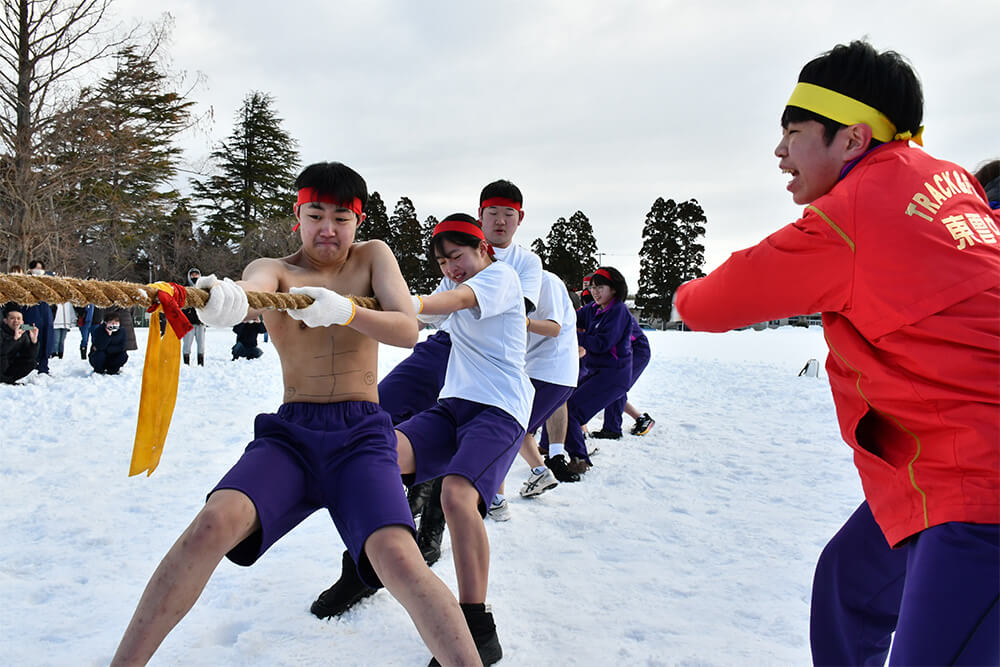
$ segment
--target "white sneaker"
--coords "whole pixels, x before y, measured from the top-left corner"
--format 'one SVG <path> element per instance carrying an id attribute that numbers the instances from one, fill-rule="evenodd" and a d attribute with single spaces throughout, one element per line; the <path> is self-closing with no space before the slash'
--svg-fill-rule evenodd
<path id="1" fill-rule="evenodd" d="M 557 481 L 550 470 L 546 468 L 543 472 L 539 474 L 531 473 L 529 477 L 523 484 L 520 490 L 520 495 L 526 498 L 536 496 L 558 485 Z"/>
<path id="2" fill-rule="evenodd" d="M 496 521 L 507 521 L 511 519 L 511 514 L 507 500 L 504 497 L 499 503 L 491 502 L 488 512 L 489 517 Z"/>

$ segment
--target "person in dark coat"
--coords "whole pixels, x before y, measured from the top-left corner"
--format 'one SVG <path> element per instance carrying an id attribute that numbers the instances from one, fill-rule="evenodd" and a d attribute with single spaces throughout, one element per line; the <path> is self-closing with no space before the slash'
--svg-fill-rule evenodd
<path id="1" fill-rule="evenodd" d="M 13 384 L 30 373 L 36 366 L 37 360 L 38 338 L 38 329 L 24 324 L 22 309 L 16 304 L 6 304 L 3 309 L 3 318 L 0 324 L 0 381 L 9 384 Z"/>
<path id="2" fill-rule="evenodd" d="M 105 321 L 100 325 L 96 326 L 92 332 L 92 341 L 89 361 L 96 373 L 116 375 L 128 359 L 127 350 L 127 340 L 125 332 L 122 328 L 118 313 L 110 312 L 105 315 Z"/>
<path id="3" fill-rule="evenodd" d="M 34 325 L 38 331 L 37 368 L 38 372 L 48 374 L 49 370 L 48 360 L 54 349 L 55 338 L 52 309 L 48 303 L 40 302 L 37 304 L 23 307 L 22 313 L 25 323 Z M 28 275 L 41 276 L 46 274 L 44 265 L 41 260 L 37 259 L 30 261 Z"/>
<path id="4" fill-rule="evenodd" d="M 259 320 L 251 320 L 234 325 L 233 330 L 236 333 L 237 339 L 231 350 L 234 361 L 239 358 L 255 359 L 262 356 L 263 352 L 257 344 L 257 338 L 259 334 L 266 333 L 265 325 Z"/>

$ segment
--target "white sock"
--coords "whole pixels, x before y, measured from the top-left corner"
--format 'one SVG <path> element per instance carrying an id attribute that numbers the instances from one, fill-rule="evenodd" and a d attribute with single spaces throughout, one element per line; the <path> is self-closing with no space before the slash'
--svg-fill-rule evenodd
<path id="1" fill-rule="evenodd" d="M 533 467 L 531 470 L 532 473 L 536 475 L 540 475 L 544 473 L 547 469 L 548 468 L 543 465 L 544 466 Z"/>
<path id="2" fill-rule="evenodd" d="M 565 453 L 564 443 L 549 443 L 549 457 L 551 458 Z"/>
<path id="3" fill-rule="evenodd" d="M 503 502 L 504 498 L 505 497 L 501 494 L 497 493 L 497 495 L 496 493 L 492 502 L 493 505 L 497 505 Z"/>

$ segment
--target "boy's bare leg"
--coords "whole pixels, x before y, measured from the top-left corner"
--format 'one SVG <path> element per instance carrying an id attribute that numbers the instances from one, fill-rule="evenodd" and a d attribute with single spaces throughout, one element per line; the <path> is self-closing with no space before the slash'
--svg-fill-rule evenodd
<path id="1" fill-rule="evenodd" d="M 566 434 L 568 426 L 568 410 L 565 403 L 556 409 L 546 422 L 546 427 L 549 437 L 549 442 L 560 443 L 564 443 L 566 439 Z"/>
<path id="2" fill-rule="evenodd" d="M 630 416 L 634 419 L 638 419 L 641 415 L 637 408 L 634 407 L 630 402 L 626 402 L 624 412 Z"/>
<path id="3" fill-rule="evenodd" d="M 489 566 L 489 543 L 483 519 L 478 510 L 480 494 L 468 479 L 457 475 L 447 475 L 442 481 L 442 504 L 451 538 L 459 595 L 459 603 L 482 603 L 486 600 Z"/>
<path id="4" fill-rule="evenodd" d="M 212 494 L 203 508 L 163 558 L 146 587 L 111 664 L 116 665 L 145 665 L 166 636 L 192 607 L 223 556 L 260 526 L 254 505 L 245 494 L 231 490 L 221 490 Z"/>
<path id="5" fill-rule="evenodd" d="M 464 616 L 455 598 L 447 587 L 426 565 L 410 532 L 402 526 L 388 526 L 375 531 L 366 541 L 365 550 L 374 570 L 390 593 L 403 605 L 428 648 L 442 665 L 482 665 Z"/>
<path id="6" fill-rule="evenodd" d="M 544 460 L 539 452 L 536 440 L 532 434 L 529 433 L 525 435 L 520 448 L 519 454 L 532 469 L 539 467 L 544 467 Z"/>

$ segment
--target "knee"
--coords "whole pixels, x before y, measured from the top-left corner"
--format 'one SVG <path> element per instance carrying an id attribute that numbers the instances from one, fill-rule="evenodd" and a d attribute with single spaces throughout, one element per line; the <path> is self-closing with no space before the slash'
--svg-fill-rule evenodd
<path id="1" fill-rule="evenodd" d="M 474 514 L 479 518 L 478 507 L 480 497 L 478 492 L 471 482 L 463 477 L 452 475 L 448 475 L 442 482 L 441 502 L 442 508 L 450 524 L 454 519 Z"/>
<path id="2" fill-rule="evenodd" d="M 425 564 L 409 530 L 401 526 L 396 525 L 382 528 L 374 532 L 365 543 L 364 552 L 376 573 L 381 579 L 384 574 L 392 572 L 409 571 Z"/>
<path id="3" fill-rule="evenodd" d="M 241 526 L 241 522 L 237 516 L 226 508 L 216 504 L 208 503 L 198 514 L 186 532 L 184 539 L 185 546 L 189 549 L 201 552 L 217 552 L 226 553 L 242 540 L 247 530 Z"/>

